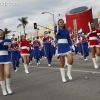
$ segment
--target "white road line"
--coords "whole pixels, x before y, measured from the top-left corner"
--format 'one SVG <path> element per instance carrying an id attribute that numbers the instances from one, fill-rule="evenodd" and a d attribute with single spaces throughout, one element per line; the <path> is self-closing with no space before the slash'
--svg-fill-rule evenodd
<path id="1" fill-rule="evenodd" d="M 100 74 L 100 72 L 95 71 L 91 71 L 81 70 L 71 70 L 74 72 L 80 72 L 87 73 L 96 74 Z M 32 67 L 35 68 L 46 69 L 50 69 L 59 70 L 59 68 L 46 67 L 33 66 L 29 66 L 32 68 Z M 65 70 L 67 70 L 66 68 Z"/>

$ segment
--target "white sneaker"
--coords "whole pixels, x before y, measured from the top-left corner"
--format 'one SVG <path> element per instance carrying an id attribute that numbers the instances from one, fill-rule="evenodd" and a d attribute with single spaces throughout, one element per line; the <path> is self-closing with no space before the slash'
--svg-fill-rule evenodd
<path id="1" fill-rule="evenodd" d="M 33 63 L 31 62 L 28 64 L 31 65 Z"/>
<path id="2" fill-rule="evenodd" d="M 93 68 L 98 69 L 98 66 L 96 65 L 93 66 L 95 67 Z"/>
<path id="3" fill-rule="evenodd" d="M 84 59 L 86 61 L 89 59 L 86 59 L 88 58 Z"/>
<path id="4" fill-rule="evenodd" d="M 17 70 L 16 68 L 15 72 L 19 71 Z"/>
<path id="5" fill-rule="evenodd" d="M 16 67 L 17 72 L 18 71 L 18 67 Z"/>
<path id="6" fill-rule="evenodd" d="M 37 63 L 40 65 L 40 62 Z"/>
<path id="7" fill-rule="evenodd" d="M 36 64 L 39 65 L 39 63 Z"/>
<path id="8" fill-rule="evenodd" d="M 49 67 L 51 67 L 51 64 L 48 64 Z"/>

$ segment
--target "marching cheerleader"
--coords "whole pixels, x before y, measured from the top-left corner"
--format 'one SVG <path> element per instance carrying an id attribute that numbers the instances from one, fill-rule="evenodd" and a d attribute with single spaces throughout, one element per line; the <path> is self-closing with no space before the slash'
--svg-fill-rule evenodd
<path id="1" fill-rule="evenodd" d="M 5 40 L 5 36 L 4 33 L 2 29 L 0 29 L 0 82 L 3 95 L 6 96 L 8 91 L 8 94 L 12 94 L 12 91 L 10 87 L 11 73 L 11 65 L 10 56 L 8 54 L 8 46 L 10 45 L 11 41 L 12 40 L 6 39 Z M 6 79 L 6 84 L 5 86 L 4 73 L 5 71 Z M 6 90 L 7 88 L 7 92 Z"/>
<path id="2" fill-rule="evenodd" d="M 29 42 L 30 44 L 30 48 L 29 52 L 30 54 L 29 61 L 29 65 L 33 64 L 32 63 L 33 53 L 33 48 L 31 47 L 33 47 L 31 39 Z"/>
<path id="3" fill-rule="evenodd" d="M 21 40 L 20 43 L 21 41 L 20 46 L 21 52 L 21 56 L 23 59 L 24 63 L 25 73 L 27 73 L 28 75 L 29 71 L 28 70 L 29 58 L 30 52 L 29 54 L 30 46 L 30 45 L 28 41 L 26 40 L 24 35 L 21 36 Z"/>
<path id="4" fill-rule="evenodd" d="M 36 41 L 35 39 L 33 43 L 34 49 L 34 55 L 38 66 L 40 63 L 40 49 L 39 51 L 40 46 L 40 42 L 41 41 L 37 40 L 39 38 L 37 37 Z"/>
<path id="5" fill-rule="evenodd" d="M 82 44 L 82 34 L 80 33 L 78 33 L 77 40 L 78 46 L 78 50 L 82 57 L 83 57 Z"/>
<path id="6" fill-rule="evenodd" d="M 72 41 L 74 42 L 75 52 L 76 57 L 78 53 L 78 44 L 76 40 L 78 40 L 76 38 Z"/>
<path id="7" fill-rule="evenodd" d="M 10 47 L 11 55 L 11 59 L 14 71 L 17 72 L 18 71 L 19 63 L 19 55 L 20 57 L 19 53 L 18 49 L 19 51 L 19 46 L 18 45 L 15 41 L 14 39 L 12 42 L 12 44 L 11 42 L 9 49 Z"/>
<path id="8" fill-rule="evenodd" d="M 49 68 L 51 66 L 52 56 L 53 55 L 52 52 L 51 41 L 52 39 L 49 35 L 47 31 L 45 31 L 44 34 L 43 42 L 44 48 L 44 50 L 48 63 Z"/>
<path id="9" fill-rule="evenodd" d="M 65 67 L 64 69 L 65 61 L 65 55 L 68 59 L 68 66 L 67 75 L 70 80 L 72 80 L 71 72 L 72 70 L 73 58 L 70 47 L 72 47 L 72 42 L 70 38 L 69 33 L 67 29 L 65 29 L 64 20 L 63 19 L 59 19 L 58 23 L 59 29 L 57 33 L 56 37 L 58 41 L 58 43 L 57 52 L 60 59 L 60 70 L 63 83 L 64 82 L 66 82 L 65 73 Z M 56 28 L 55 31 L 57 31 Z"/>
<path id="10" fill-rule="evenodd" d="M 52 41 L 53 51 L 53 55 L 57 54 L 56 53 L 57 45 L 57 40 L 56 39 Z"/>
<path id="11" fill-rule="evenodd" d="M 89 51 L 87 38 L 84 36 L 84 33 L 81 34 L 83 34 L 82 39 L 82 46 L 83 56 L 85 61 L 89 59 L 86 58 L 89 56 Z"/>
<path id="12" fill-rule="evenodd" d="M 94 68 L 98 69 L 96 68 L 98 68 L 98 64 L 97 63 L 99 59 L 100 55 L 100 48 L 98 40 L 98 35 L 100 35 L 100 30 L 95 29 L 94 23 L 90 23 L 92 24 L 89 24 L 89 29 L 91 30 L 88 30 L 88 34 L 87 35 L 89 42 L 89 46 L 92 54 L 92 58 L 94 66 Z M 95 56 L 95 52 L 96 54 L 96 59 Z"/>
<path id="13" fill-rule="evenodd" d="M 40 51 L 40 56 L 41 54 L 40 60 L 42 60 L 42 57 L 45 55 L 44 52 L 43 40 L 43 36 L 40 36 L 40 42 L 41 46 Z"/>

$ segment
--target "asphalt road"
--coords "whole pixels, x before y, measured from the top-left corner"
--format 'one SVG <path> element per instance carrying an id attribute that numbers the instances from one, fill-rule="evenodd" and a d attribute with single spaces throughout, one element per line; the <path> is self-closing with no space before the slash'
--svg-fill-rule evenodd
<path id="1" fill-rule="evenodd" d="M 50 67 L 47 66 L 47 61 L 44 57 L 41 61 L 41 65 L 37 66 L 34 60 L 32 65 L 30 65 L 29 72 L 30 70 L 30 74 L 25 74 L 23 65 L 21 63 L 18 72 L 14 72 L 12 68 L 12 87 L 13 93 L 12 95 L 4 96 L 2 94 L 0 89 L 0 100 L 100 100 L 100 68 L 98 69 L 94 69 L 93 64 L 91 59 L 87 61 L 81 60 L 78 58 L 81 56 L 74 56 L 74 61 L 72 75 L 74 80 L 70 81 L 68 79 L 66 74 L 67 83 L 62 83 L 61 78 L 59 67 L 59 62 L 56 58 L 55 56 L 53 59 L 52 66 Z M 100 66 L 100 63 L 99 64 Z"/>

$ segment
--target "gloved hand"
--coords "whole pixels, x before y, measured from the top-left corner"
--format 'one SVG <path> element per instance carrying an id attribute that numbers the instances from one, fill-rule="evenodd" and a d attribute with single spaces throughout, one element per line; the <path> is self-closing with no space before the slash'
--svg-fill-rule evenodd
<path id="1" fill-rule="evenodd" d="M 28 52 L 30 49 L 28 46 L 27 48 Z"/>
<path id="2" fill-rule="evenodd" d="M 70 48 L 74 50 L 72 51 L 75 51 L 75 48 L 73 44 Z"/>

